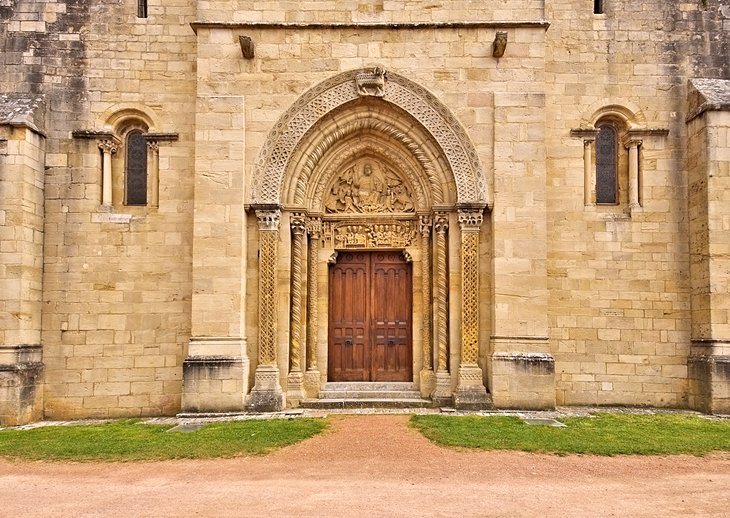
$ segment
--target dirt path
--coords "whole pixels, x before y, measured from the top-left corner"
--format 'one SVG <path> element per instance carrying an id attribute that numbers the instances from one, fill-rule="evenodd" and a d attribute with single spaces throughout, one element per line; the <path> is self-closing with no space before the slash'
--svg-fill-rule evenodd
<path id="1" fill-rule="evenodd" d="M 264 457 L 218 460 L 115 464 L 12 462 L 0 460 L 0 515 L 5 516 L 344 516 L 443 516 L 577 516 L 730 516 L 730 455 L 608 458 L 585 456 L 562 457 L 519 453 L 455 451 L 434 446 L 407 426 L 408 415 L 334 416 L 330 432 Z"/>

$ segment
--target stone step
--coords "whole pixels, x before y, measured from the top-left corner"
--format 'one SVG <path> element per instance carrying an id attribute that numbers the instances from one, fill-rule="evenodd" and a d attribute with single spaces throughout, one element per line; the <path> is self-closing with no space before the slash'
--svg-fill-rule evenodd
<path id="1" fill-rule="evenodd" d="M 432 402 L 426 399 L 422 399 L 415 383 L 409 382 L 328 382 L 323 386 L 318 399 L 305 400 L 301 402 L 301 406 L 307 408 L 333 409 L 340 408 L 423 408 L 432 406 Z"/>
<path id="2" fill-rule="evenodd" d="M 322 388 L 325 392 L 330 390 L 337 391 L 417 391 L 417 387 L 415 383 L 411 382 L 326 382 Z"/>
<path id="3" fill-rule="evenodd" d="M 320 393 L 320 399 L 420 399 L 420 394 L 414 383 L 406 382 L 331 382 L 325 384 Z"/>
<path id="4" fill-rule="evenodd" d="M 434 406 L 430 400 L 408 398 L 406 399 L 379 399 L 357 398 L 337 399 L 322 398 L 316 399 L 301 400 L 300 407 L 304 408 L 319 409 L 348 409 L 371 408 L 428 408 Z"/>

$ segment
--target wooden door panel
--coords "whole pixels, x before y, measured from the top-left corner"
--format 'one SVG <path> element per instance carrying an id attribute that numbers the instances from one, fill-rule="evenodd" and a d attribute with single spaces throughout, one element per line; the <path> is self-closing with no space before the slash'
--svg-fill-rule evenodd
<path id="1" fill-rule="evenodd" d="M 411 294 L 410 267 L 399 253 L 377 254 L 373 255 L 372 276 L 372 298 L 373 346 L 372 377 L 373 381 L 411 381 L 412 375 L 410 328 L 411 308 Z"/>
<path id="2" fill-rule="evenodd" d="M 369 377 L 368 369 L 369 365 L 368 351 L 369 339 L 368 325 L 369 319 L 367 293 L 369 287 L 370 265 L 366 254 L 343 254 L 339 262 L 332 267 L 330 275 L 329 322 L 330 347 L 328 364 L 331 380 L 336 381 L 367 381 Z"/>
<path id="3" fill-rule="evenodd" d="M 400 252 L 349 252 L 340 254 L 338 261 L 330 270 L 329 305 L 329 378 L 333 381 L 412 381 L 411 307 L 411 270 Z"/>

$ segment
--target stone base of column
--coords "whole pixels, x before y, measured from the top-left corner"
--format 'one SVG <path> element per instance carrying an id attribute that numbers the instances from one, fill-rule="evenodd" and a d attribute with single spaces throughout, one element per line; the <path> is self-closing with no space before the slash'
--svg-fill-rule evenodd
<path id="1" fill-rule="evenodd" d="M 310 399 L 315 399 L 319 397 L 320 390 L 321 386 L 321 382 L 320 371 L 316 370 L 308 370 L 304 375 L 303 385 L 305 396 Z"/>
<path id="2" fill-rule="evenodd" d="M 492 401 L 483 384 L 481 368 L 475 364 L 471 365 L 470 364 L 459 366 L 457 388 L 453 396 L 454 407 L 457 409 L 472 410 L 481 410 L 493 408 Z"/>
<path id="3" fill-rule="evenodd" d="M 539 352 L 495 352 L 492 356 L 492 376 L 491 385 L 493 401 L 496 408 L 504 408 L 546 410 L 555 408 L 556 400 L 554 359 L 551 354 Z"/>
<path id="4" fill-rule="evenodd" d="M 40 360 L 41 356 L 41 347 L 37 345 L 19 345 L 17 346 L 0 346 L 0 426 L 17 426 L 41 419 L 42 415 L 42 397 L 41 377 L 43 366 Z"/>
<path id="5" fill-rule="evenodd" d="M 254 385 L 248 400 L 248 410 L 255 412 L 273 412 L 283 410 L 285 403 L 285 398 L 280 385 L 278 368 L 272 365 L 258 365 L 255 372 Z"/>
<path id="6" fill-rule="evenodd" d="M 435 389 L 436 383 L 436 377 L 434 372 L 430 369 L 423 369 L 420 373 L 420 391 L 421 397 L 426 398 L 430 396 Z"/>
<path id="7" fill-rule="evenodd" d="M 239 412 L 244 409 L 245 392 L 248 373 L 248 360 L 239 357 L 217 356 L 188 356 L 183 363 L 183 381 L 181 411 L 185 413 L 216 413 Z"/>
<path id="8" fill-rule="evenodd" d="M 300 406 L 300 402 L 305 398 L 304 383 L 303 385 L 304 375 L 300 370 L 296 372 L 290 372 L 287 378 L 287 395 L 286 397 L 287 405 L 292 408 L 296 408 Z"/>
<path id="9" fill-rule="evenodd" d="M 690 408 L 711 414 L 730 414 L 730 355 L 704 354 L 691 354 L 688 363 L 689 391 L 689 404 Z"/>
<path id="10" fill-rule="evenodd" d="M 447 371 L 438 371 L 435 375 L 435 386 L 431 395 L 432 401 L 434 406 L 451 406 L 452 402 L 451 379 L 450 373 Z"/>

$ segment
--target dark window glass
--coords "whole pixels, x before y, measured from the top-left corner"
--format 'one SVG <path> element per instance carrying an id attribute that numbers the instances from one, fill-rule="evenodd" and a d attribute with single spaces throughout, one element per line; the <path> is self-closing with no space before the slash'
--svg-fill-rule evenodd
<path id="1" fill-rule="evenodd" d="M 604 12 L 604 0 L 594 0 L 594 14 L 603 14 Z"/>
<path id="2" fill-rule="evenodd" d="M 142 18 L 147 18 L 147 0 L 137 0 L 137 17 Z"/>
<path id="3" fill-rule="evenodd" d="M 147 201 L 147 143 L 141 131 L 133 131 L 128 134 L 126 146 L 127 153 L 126 162 L 126 205 L 146 205 Z"/>
<path id="4" fill-rule="evenodd" d="M 599 131 L 596 137 L 596 202 L 599 204 L 617 204 L 617 132 L 612 126 L 608 125 L 599 126 Z"/>

